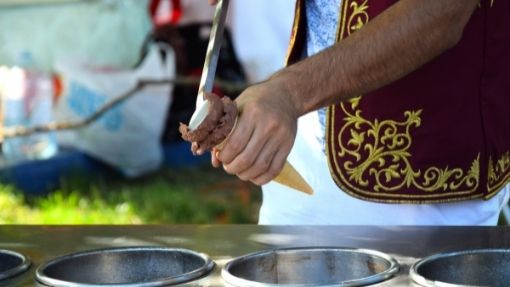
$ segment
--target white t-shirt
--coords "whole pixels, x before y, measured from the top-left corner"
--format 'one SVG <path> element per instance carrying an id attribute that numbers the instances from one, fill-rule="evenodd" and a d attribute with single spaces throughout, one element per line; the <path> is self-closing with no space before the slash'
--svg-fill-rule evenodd
<path id="1" fill-rule="evenodd" d="M 389 204 L 370 202 L 354 198 L 343 191 L 337 186 L 331 177 L 325 153 L 325 114 L 324 109 L 305 115 L 299 119 L 296 140 L 288 158 L 289 162 L 293 165 L 314 189 L 315 194 L 311 196 L 306 195 L 274 182 L 263 186 L 263 203 L 260 211 L 259 224 L 340 225 L 495 225 L 498 220 L 500 211 L 504 205 L 508 203 L 510 184 L 490 200 L 475 200 L 437 204 Z M 306 0 L 307 32 L 307 55 L 313 55 L 334 44 L 341 0 Z"/>

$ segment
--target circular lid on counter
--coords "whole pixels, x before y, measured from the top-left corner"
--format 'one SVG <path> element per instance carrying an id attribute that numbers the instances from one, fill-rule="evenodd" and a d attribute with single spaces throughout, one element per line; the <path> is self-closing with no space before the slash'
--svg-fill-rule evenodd
<path id="1" fill-rule="evenodd" d="M 410 269 L 410 277 L 412 281 L 420 286 L 429 287 L 450 286 L 448 287 L 484 286 L 499 287 L 508 286 L 510 281 L 510 249 L 479 249 L 477 250 L 469 250 L 432 255 L 416 262 Z"/>
<path id="2" fill-rule="evenodd" d="M 36 271 L 36 280 L 43 284 L 50 286 L 134 286 L 145 287 L 174 285 L 196 280 L 206 275 L 214 268 L 215 264 L 207 255 L 184 249 L 157 247 L 122 247 L 120 248 L 111 248 L 75 253 L 56 258 L 40 266 Z"/>
<path id="3" fill-rule="evenodd" d="M 374 250 L 331 247 L 316 247 L 310 248 L 302 247 L 300 248 L 286 248 L 263 251 L 250 254 L 235 259 L 227 263 L 222 270 L 222 277 L 228 283 L 235 286 L 357 286 L 362 286 L 383 281 L 398 273 L 399 265 L 391 256 Z"/>
<path id="4" fill-rule="evenodd" d="M 28 270 L 31 264 L 29 259 L 20 253 L 16 252 L 10 250 L 0 249 L 0 281 L 20 274 Z"/>

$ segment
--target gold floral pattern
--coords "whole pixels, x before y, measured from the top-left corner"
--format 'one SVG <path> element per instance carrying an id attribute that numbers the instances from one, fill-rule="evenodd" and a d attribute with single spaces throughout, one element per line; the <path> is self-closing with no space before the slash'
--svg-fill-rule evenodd
<path id="1" fill-rule="evenodd" d="M 373 199 L 374 193 L 380 198 L 386 198 L 385 202 L 396 201 L 421 201 L 425 198 L 434 199 L 448 197 L 453 193 L 457 196 L 472 197 L 479 184 L 480 164 L 480 153 L 473 161 L 468 171 L 460 168 L 448 168 L 430 167 L 423 171 L 412 166 L 410 148 L 412 144 L 411 130 L 420 127 L 422 110 L 410 111 L 404 111 L 404 121 L 398 121 L 391 119 L 370 121 L 362 117 L 362 111 L 358 109 L 361 98 L 357 97 L 349 103 L 343 103 L 339 106 L 344 116 L 339 133 L 334 135 L 333 117 L 339 107 L 330 107 L 328 115 L 328 144 L 336 154 L 330 164 L 337 172 L 333 174 L 336 182 L 346 191 L 355 195 L 363 195 Z M 369 21 L 368 8 L 368 0 L 345 0 L 340 11 L 341 18 L 339 26 L 338 40 L 341 40 L 362 28 Z M 406 188 L 414 188 L 430 194 L 418 195 L 405 195 L 398 192 Z"/>
<path id="2" fill-rule="evenodd" d="M 422 110 L 412 111 L 404 111 L 404 121 L 385 120 L 381 121 L 377 120 L 370 121 L 362 117 L 362 111 L 358 108 L 360 98 L 356 98 L 349 103 L 343 103 L 339 106 L 345 114 L 344 122 L 336 138 L 339 148 L 337 155 L 342 163 L 339 170 L 340 176 L 348 176 L 342 180 L 347 186 L 356 183 L 349 188 L 368 188 L 362 193 L 386 193 L 391 197 L 392 193 L 407 188 L 415 188 L 425 192 L 432 193 L 439 191 L 441 197 L 446 195 L 445 191 L 454 192 L 458 195 L 476 191 L 479 182 L 480 164 L 480 153 L 473 161 L 469 170 L 464 170 L 460 168 L 448 168 L 430 167 L 424 171 L 413 168 L 410 160 L 411 154 L 409 150 L 412 144 L 412 129 L 420 127 Z"/>
<path id="3" fill-rule="evenodd" d="M 493 193 L 498 191 L 504 184 L 510 180 L 510 151 L 506 151 L 494 164 L 494 162 L 491 155 L 489 158 L 488 169 L 488 184 L 487 182 L 489 193 Z"/>
<path id="4" fill-rule="evenodd" d="M 359 1 L 357 0 L 350 1 L 344 1 L 343 5 L 341 9 L 341 18 L 339 34 L 337 36 L 338 39 L 342 39 L 354 32 L 362 28 L 369 20 L 369 16 L 367 12 L 368 7 L 368 0 Z"/>
<path id="5" fill-rule="evenodd" d="M 349 16 L 348 25 L 349 29 L 348 32 L 349 34 L 358 30 L 362 28 L 364 24 L 365 24 L 369 21 L 369 17 L 367 12 L 368 6 L 368 0 L 366 0 L 360 4 L 358 2 L 354 1 L 350 3 L 350 8 L 353 10 L 351 15 Z"/>
<path id="6" fill-rule="evenodd" d="M 364 118 L 362 110 L 363 100 L 358 98 L 351 102 L 329 107 L 327 119 L 327 138 L 328 162 L 333 179 L 342 190 L 356 197 L 368 200 L 390 203 L 434 203 L 455 201 L 478 198 L 492 198 L 505 183 L 510 183 L 510 150 L 498 156 L 488 154 L 483 150 L 473 154 L 471 164 L 462 168 L 437 165 L 417 167 L 412 155 L 413 135 L 422 126 L 422 116 L 425 112 L 420 107 L 412 108 L 399 115 L 384 119 Z M 344 0 L 340 8 L 340 19 L 336 40 L 341 40 L 362 28 L 369 20 L 369 0 Z M 303 31 L 301 9 L 302 0 L 297 0 L 296 14 L 290 46 L 289 54 L 294 60 L 300 55 L 297 42 L 302 43 L 296 37 L 299 31 Z M 484 0 L 484 7 L 494 7 L 496 0 Z M 480 183 L 487 185 L 482 188 Z"/>

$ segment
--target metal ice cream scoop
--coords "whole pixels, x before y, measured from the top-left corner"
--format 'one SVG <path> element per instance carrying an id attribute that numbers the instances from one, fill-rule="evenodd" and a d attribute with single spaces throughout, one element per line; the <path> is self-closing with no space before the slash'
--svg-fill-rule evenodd
<path id="1" fill-rule="evenodd" d="M 188 125 L 190 130 L 195 130 L 202 122 L 208 114 L 209 105 L 208 101 L 204 99 L 204 93 L 208 93 L 212 92 L 219 54 L 223 39 L 223 35 L 225 23 L 229 2 L 229 0 L 220 0 L 217 4 L 213 21 L 203 69 L 196 102 L 196 108 Z"/>

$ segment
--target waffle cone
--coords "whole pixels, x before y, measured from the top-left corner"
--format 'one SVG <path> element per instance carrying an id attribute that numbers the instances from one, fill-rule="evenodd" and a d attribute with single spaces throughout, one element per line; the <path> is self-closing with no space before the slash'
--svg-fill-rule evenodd
<path id="1" fill-rule="evenodd" d="M 281 184 L 310 195 L 314 193 L 313 189 L 310 186 L 305 180 L 287 160 L 283 168 L 277 177 L 272 180 Z"/>
<path id="2" fill-rule="evenodd" d="M 315 192 L 313 190 L 310 186 L 305 180 L 290 163 L 286 161 L 284 166 L 279 175 L 272 180 L 278 183 L 294 189 L 301 192 L 311 195 Z M 230 133 L 222 142 L 215 147 L 216 156 L 218 157 L 218 154 L 222 149 L 230 136 Z M 233 126 L 231 132 L 233 131 L 237 123 L 237 117 Z"/>

